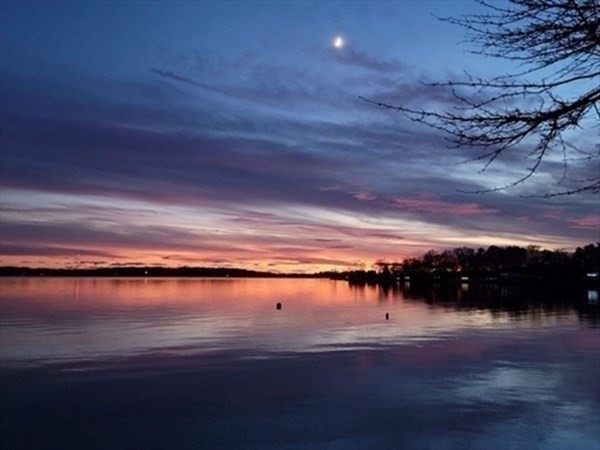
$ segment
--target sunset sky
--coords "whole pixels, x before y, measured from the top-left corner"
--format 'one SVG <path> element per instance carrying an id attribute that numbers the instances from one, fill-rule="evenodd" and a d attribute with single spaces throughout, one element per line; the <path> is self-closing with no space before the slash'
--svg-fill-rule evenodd
<path id="1" fill-rule="evenodd" d="M 463 30 L 435 18 L 476 12 L 480 7 L 472 1 L 414 1 L 386 2 L 0 2 L 0 265 L 75 267 L 145 264 L 239 267 L 262 270 L 297 271 L 367 268 L 377 259 L 398 260 L 433 249 L 515 244 L 570 249 L 600 240 L 600 198 L 591 194 L 543 199 L 534 196 L 559 190 L 562 154 L 553 155 L 534 178 L 515 189 L 484 194 L 460 193 L 500 186 L 522 177 L 528 165 L 521 152 L 512 152 L 481 174 L 481 162 L 464 162 L 478 154 L 472 149 L 450 149 L 440 133 L 410 121 L 398 112 L 384 110 L 360 100 L 361 96 L 391 103 L 443 110 L 455 105 L 451 94 L 423 83 L 464 77 L 465 71 L 487 78 L 511 70 L 507 63 L 472 55 Z M 581 129 L 576 137 L 579 145 L 598 145 L 598 125 Z M 334 46 L 336 37 L 342 37 L 344 45 Z"/>

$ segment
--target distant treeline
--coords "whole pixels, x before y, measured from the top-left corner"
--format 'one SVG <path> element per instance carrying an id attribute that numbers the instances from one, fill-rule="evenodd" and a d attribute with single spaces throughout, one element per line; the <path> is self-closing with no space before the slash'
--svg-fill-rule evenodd
<path id="1" fill-rule="evenodd" d="M 600 242 L 576 249 L 574 252 L 542 250 L 537 246 L 520 247 L 516 246 L 491 246 L 486 249 L 482 248 L 475 249 L 464 247 L 438 252 L 432 250 L 419 257 L 407 259 L 400 263 L 380 261 L 376 263 L 377 271 L 358 271 L 346 273 L 346 277 L 350 282 L 361 283 L 388 283 L 393 281 L 432 282 L 448 282 L 452 281 L 471 282 L 592 282 L 597 283 L 600 269 Z"/>
<path id="2" fill-rule="evenodd" d="M 172 268 L 151 266 L 147 267 L 129 266 L 94 268 L 33 268 L 6 266 L 0 268 L 0 276 L 41 276 L 58 277 L 62 276 L 77 277 L 219 277 L 224 278 L 228 277 L 241 278 L 304 278 L 329 277 L 329 274 L 283 274 L 257 271 L 234 268 L 224 268 L 186 267 Z"/>
<path id="3" fill-rule="evenodd" d="M 406 259 L 401 262 L 379 261 L 375 263 L 376 270 L 367 271 L 323 272 L 308 274 L 286 274 L 248 270 L 239 268 L 185 267 L 172 268 L 152 266 L 127 266 L 92 268 L 64 268 L 60 269 L 16 267 L 9 266 L 0 267 L 0 276 L 40 276 L 111 277 L 198 277 L 271 278 L 324 278 L 348 280 L 352 283 L 376 283 L 384 284 L 398 281 L 424 282 L 498 282 L 539 281 L 556 283 L 571 282 L 599 282 L 600 262 L 600 242 L 577 249 L 573 252 L 542 250 L 537 246 L 520 247 L 516 246 L 493 246 L 475 249 L 464 247 L 439 252 L 431 250 L 419 257 Z"/>

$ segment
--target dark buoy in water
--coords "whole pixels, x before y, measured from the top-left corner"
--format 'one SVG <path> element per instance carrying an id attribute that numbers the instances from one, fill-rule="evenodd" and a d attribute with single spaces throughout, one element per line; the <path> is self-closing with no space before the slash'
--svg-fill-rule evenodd
<path id="1" fill-rule="evenodd" d="M 279 310 L 283 309 L 282 308 L 282 305 L 279 301 L 276 305 L 276 309 Z"/>
<path id="2" fill-rule="evenodd" d="M 389 313 L 386 313 L 385 315 L 385 319 L 388 320 L 389 320 Z"/>

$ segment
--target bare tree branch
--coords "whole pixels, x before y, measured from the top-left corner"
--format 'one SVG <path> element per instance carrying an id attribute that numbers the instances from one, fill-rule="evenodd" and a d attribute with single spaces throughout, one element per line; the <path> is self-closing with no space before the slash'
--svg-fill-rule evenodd
<path id="1" fill-rule="evenodd" d="M 600 172 L 600 145 L 590 151 L 576 148 L 567 142 L 566 133 L 574 130 L 581 131 L 590 121 L 600 117 L 600 0 L 510 0 L 508 6 L 501 6 L 482 0 L 477 0 L 489 12 L 439 20 L 460 26 L 467 30 L 467 39 L 477 46 L 473 53 L 516 62 L 523 70 L 487 79 L 477 78 L 467 74 L 465 80 L 427 84 L 433 88 L 448 88 L 458 104 L 451 109 L 442 111 L 420 109 L 359 97 L 363 100 L 376 106 L 401 112 L 414 121 L 425 124 L 446 134 L 451 147 L 472 147 L 480 150 L 472 160 L 484 161 L 484 171 L 507 150 L 528 148 L 526 156 L 532 160 L 524 175 L 504 186 L 474 192 L 480 193 L 501 190 L 519 185 L 533 176 L 552 152 L 560 152 L 564 170 L 559 184 L 567 180 L 571 161 L 582 162 L 569 157 L 573 151 L 585 153 L 588 157 L 587 166 Z M 579 186 L 545 196 L 569 195 L 583 192 L 600 193 L 600 176 L 580 180 Z"/>

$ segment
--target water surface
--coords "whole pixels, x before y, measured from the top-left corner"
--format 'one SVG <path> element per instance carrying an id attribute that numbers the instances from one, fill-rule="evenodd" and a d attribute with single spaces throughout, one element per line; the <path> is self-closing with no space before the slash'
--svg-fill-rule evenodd
<path id="1" fill-rule="evenodd" d="M 470 286 L 424 291 L 349 286 L 346 282 L 322 280 L 256 279 L 12 279 L 0 279 L 1 442 L 5 448 L 559 448 L 600 449 L 600 330 L 594 292 L 581 291 L 556 294 Z"/>

